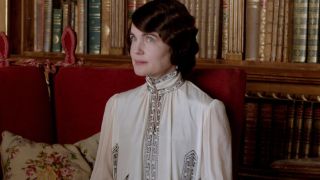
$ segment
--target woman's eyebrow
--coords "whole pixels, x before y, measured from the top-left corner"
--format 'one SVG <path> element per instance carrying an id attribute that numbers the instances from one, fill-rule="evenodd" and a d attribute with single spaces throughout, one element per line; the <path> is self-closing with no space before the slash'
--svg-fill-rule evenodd
<path id="1" fill-rule="evenodd" d="M 160 36 L 154 32 L 150 32 L 152 33 L 143 33 L 143 36 L 149 35 L 153 36 L 157 38 Z"/>

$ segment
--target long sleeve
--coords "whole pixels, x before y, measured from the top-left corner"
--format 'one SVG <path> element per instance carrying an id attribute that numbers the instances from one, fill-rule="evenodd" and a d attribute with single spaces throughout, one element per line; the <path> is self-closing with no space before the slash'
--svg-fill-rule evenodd
<path id="1" fill-rule="evenodd" d="M 202 152 L 203 153 L 201 167 L 201 179 L 206 180 L 232 180 L 232 164 L 231 133 L 228 119 L 226 114 L 224 105 L 221 101 L 217 100 L 213 100 L 210 104 L 210 106 L 204 121 L 203 127 L 203 131 Z"/>
<path id="2" fill-rule="evenodd" d="M 113 111 L 114 113 L 114 106 L 115 96 L 114 96 L 109 99 L 109 100 L 106 105 L 103 117 L 103 120 L 101 128 L 101 132 L 98 150 L 96 159 L 91 177 L 91 180 L 112 180 L 113 178 L 112 147 L 112 135 L 114 116 Z"/>

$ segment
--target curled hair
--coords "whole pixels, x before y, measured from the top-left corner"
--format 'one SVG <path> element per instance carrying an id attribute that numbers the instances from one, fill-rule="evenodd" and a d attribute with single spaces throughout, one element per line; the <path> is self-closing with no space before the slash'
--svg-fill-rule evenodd
<path id="1" fill-rule="evenodd" d="M 163 42 L 170 46 L 171 52 L 171 64 L 176 65 L 181 73 L 184 78 L 188 72 L 189 73 L 195 65 L 195 56 L 199 49 L 199 46 L 196 40 L 196 37 L 198 30 L 195 26 L 195 19 L 190 14 L 186 8 L 183 4 L 176 0 L 154 0 L 147 3 L 139 8 L 133 13 L 132 18 L 132 22 L 139 30 L 147 33 L 156 32 L 158 33 Z M 130 48 L 131 44 L 129 36 L 127 39 L 127 47 Z"/>

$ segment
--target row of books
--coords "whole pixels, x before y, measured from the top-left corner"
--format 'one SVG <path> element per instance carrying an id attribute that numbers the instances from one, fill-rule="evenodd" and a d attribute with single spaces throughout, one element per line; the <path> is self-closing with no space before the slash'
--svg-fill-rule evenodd
<path id="1" fill-rule="evenodd" d="M 260 99 L 252 98 L 253 99 L 247 98 L 245 106 L 246 116 L 245 128 L 243 142 L 243 156 L 242 163 L 244 166 L 255 167 L 264 167 L 269 166 L 272 161 L 283 159 L 295 159 L 311 157 L 320 157 L 320 102 L 316 102 L 299 100 Z"/>
<path id="2" fill-rule="evenodd" d="M 39 52 L 61 52 L 61 36 L 63 29 L 67 26 L 71 26 L 75 31 L 77 35 L 77 46 L 76 53 L 89 54 L 113 54 L 120 55 L 124 53 L 125 43 L 125 35 L 127 27 L 129 17 L 135 9 L 145 3 L 147 0 L 75 0 L 33 0 L 34 9 L 34 51 Z"/>
<path id="3" fill-rule="evenodd" d="M 179 0 L 187 6 L 190 12 L 196 19 L 196 25 L 199 30 L 198 37 L 198 41 L 200 45 L 199 58 L 212 59 L 238 59 L 268 61 L 318 63 L 319 52 L 318 47 L 319 42 L 318 38 L 319 20 L 319 0 L 239 0 L 199 0 L 195 1 L 187 0 Z M 66 25 L 71 25 L 77 33 L 78 41 L 77 53 L 104 54 L 123 54 L 125 47 L 125 38 L 126 30 L 130 21 L 130 17 L 134 10 L 149 0 L 43 0 L 34 0 L 34 51 L 57 52 L 61 52 L 61 47 L 59 39 L 61 32 Z"/>
<path id="4" fill-rule="evenodd" d="M 318 0 L 267 0 L 247 0 L 246 5 L 246 40 L 245 59 L 249 60 L 274 61 L 283 62 L 310 63 L 319 63 L 319 15 L 320 1 Z"/>

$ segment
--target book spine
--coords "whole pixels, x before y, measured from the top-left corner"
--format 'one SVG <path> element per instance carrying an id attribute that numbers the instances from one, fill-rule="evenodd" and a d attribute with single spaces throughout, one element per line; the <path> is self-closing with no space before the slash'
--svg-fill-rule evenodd
<path id="1" fill-rule="evenodd" d="M 284 25 L 285 7 L 285 1 L 283 0 L 279 2 L 279 14 L 278 27 L 277 38 L 276 49 L 276 53 L 275 60 L 279 62 L 283 61 L 282 60 L 283 45 L 284 37 Z"/>
<path id="2" fill-rule="evenodd" d="M 84 54 L 87 53 L 87 6 L 87 0 L 78 0 L 77 8 L 78 16 L 77 20 L 78 24 L 77 38 L 77 47 L 76 52 Z"/>
<path id="3" fill-rule="evenodd" d="M 206 47 L 207 49 L 205 53 L 205 58 L 211 59 L 213 58 L 214 44 L 213 46 L 215 38 L 214 37 L 214 32 L 215 26 L 214 22 L 215 16 L 215 6 L 214 1 L 208 1 L 207 6 L 206 4 L 206 9 L 211 9 L 211 10 L 206 12 L 209 13 L 206 15 L 207 19 L 207 22 L 205 23 L 207 28 L 207 32 L 204 33 L 208 36 L 205 39 L 206 43 Z"/>
<path id="4" fill-rule="evenodd" d="M 292 61 L 295 62 L 300 63 L 304 63 L 306 60 L 306 56 L 307 36 L 307 25 L 308 17 L 307 19 L 308 11 L 308 0 L 294 0 L 293 24 L 293 38 L 292 57 Z"/>
<path id="5" fill-rule="evenodd" d="M 279 28 L 278 30 L 279 16 L 279 8 L 280 2 L 276 0 L 273 4 L 273 11 L 272 28 L 272 35 L 271 52 L 271 58 L 270 60 L 274 62 L 275 60 L 276 62 L 276 55 L 277 43 L 279 36 L 278 38 L 278 34 Z"/>
<path id="6" fill-rule="evenodd" d="M 208 11 L 206 7 L 208 4 L 207 5 L 207 0 L 202 0 L 204 1 L 200 1 L 200 8 L 199 10 L 201 13 L 199 17 L 200 28 L 199 31 L 199 45 L 200 43 L 199 52 L 200 58 L 206 58 L 207 46 L 206 48 L 207 43 L 206 43 L 208 39 L 207 34 L 207 27 L 208 15 Z"/>
<path id="7" fill-rule="evenodd" d="M 320 4 L 319 0 L 309 0 L 308 5 L 308 13 L 307 32 L 307 60 L 306 58 L 307 63 L 316 63 L 318 62 L 318 58 L 319 48 L 318 49 L 319 43 L 319 12 Z"/>
<path id="8" fill-rule="evenodd" d="M 52 42 L 51 51 L 54 52 L 61 52 L 61 44 L 62 26 L 62 10 L 60 9 L 53 9 L 53 19 L 52 36 Z"/>
<path id="9" fill-rule="evenodd" d="M 260 12 L 259 0 L 247 0 L 246 3 L 246 34 L 245 39 L 246 37 L 245 56 L 245 60 L 257 60 L 258 58 L 259 44 L 259 10 Z"/>
<path id="10" fill-rule="evenodd" d="M 220 13 L 221 15 L 220 8 L 220 1 L 215 1 L 214 8 L 215 6 L 214 17 L 214 21 L 213 38 L 214 38 L 213 41 L 213 57 L 211 58 L 216 59 L 217 59 L 218 55 L 219 45 L 220 29 L 219 26 L 221 22 L 220 21 Z"/>
<path id="11" fill-rule="evenodd" d="M 292 103 L 288 105 L 287 120 L 286 127 L 286 149 L 285 153 L 286 155 L 286 159 L 291 159 L 293 152 L 292 153 L 293 145 L 294 128 L 295 108 L 295 101 L 292 102 Z"/>
<path id="12" fill-rule="evenodd" d="M 100 54 L 100 50 L 101 24 L 101 1 L 99 0 L 88 0 L 88 53 L 91 54 Z"/>
<path id="13" fill-rule="evenodd" d="M 70 25 L 71 25 L 70 22 L 69 13 L 70 13 L 69 9 L 69 5 L 67 1 L 63 1 L 62 4 L 63 15 L 62 17 L 63 25 L 62 23 L 63 27 L 62 25 L 63 29 L 67 26 Z"/>
<path id="14" fill-rule="evenodd" d="M 304 102 L 300 101 L 302 102 L 298 102 L 296 108 L 295 112 L 294 133 L 293 139 L 292 158 L 294 159 L 298 159 L 300 156 L 301 141 L 302 131 L 303 122 L 303 118 Z"/>
<path id="15" fill-rule="evenodd" d="M 261 0 L 260 3 L 260 18 L 259 35 L 259 59 L 260 61 L 264 61 L 265 57 L 264 54 L 265 44 L 266 26 L 266 14 L 267 0 Z"/>
<path id="16" fill-rule="evenodd" d="M 109 0 L 103 0 L 102 3 L 102 13 L 101 11 L 102 17 L 101 36 L 101 54 L 110 54 L 110 43 L 111 19 L 111 1 Z"/>
<path id="17" fill-rule="evenodd" d="M 320 103 L 315 103 L 313 107 L 313 116 L 312 133 L 312 145 L 311 152 L 310 156 L 313 157 L 320 157 Z"/>
<path id="18" fill-rule="evenodd" d="M 289 62 L 288 50 L 289 38 L 289 22 L 290 16 L 289 11 L 290 13 L 289 8 L 289 0 L 285 0 L 284 9 L 284 40 L 283 44 L 282 61 L 285 62 Z M 290 27 L 292 27 L 291 25 Z"/>
<path id="19" fill-rule="evenodd" d="M 124 12 L 124 0 L 111 0 L 111 31 L 110 35 L 111 39 L 111 43 L 110 54 L 116 55 L 120 55 L 123 54 L 124 44 L 124 24 L 126 20 L 124 19 L 126 19 L 123 12 Z"/>
<path id="20" fill-rule="evenodd" d="M 35 18 L 34 25 L 34 51 L 37 52 L 42 52 L 44 47 L 44 27 L 45 29 L 44 22 L 44 16 L 45 18 L 44 9 L 44 0 L 35 0 L 34 9 L 35 7 L 34 18 Z"/>
<path id="21" fill-rule="evenodd" d="M 70 1 L 70 7 L 69 5 L 70 9 L 70 24 L 72 28 L 72 29 L 76 30 L 77 23 L 76 21 L 78 12 L 76 11 L 77 5 L 75 1 Z"/>
<path id="22" fill-rule="evenodd" d="M 264 61 L 271 61 L 272 45 L 272 33 L 273 27 L 272 29 L 273 21 L 273 6 L 274 0 L 269 0 L 267 1 L 266 14 L 266 22 L 265 39 L 264 57 Z"/>
<path id="23" fill-rule="evenodd" d="M 258 163 L 259 167 L 263 167 L 268 166 L 271 160 L 271 155 L 270 157 L 271 149 L 271 139 L 272 119 L 272 104 L 269 102 L 261 102 L 259 109 L 259 120 L 258 125 L 259 123 L 258 129 L 259 135 L 258 135 L 260 139 L 258 140 L 259 142 L 259 148 L 258 153 L 259 151 L 258 159 Z"/>
<path id="24" fill-rule="evenodd" d="M 4 33 L 8 34 L 8 3 L 7 1 L 9 0 L 3 0 L 1 1 L 0 2 L 0 32 L 6 32 Z"/>
<path id="25" fill-rule="evenodd" d="M 229 31 L 230 11 L 230 7 L 229 0 L 223 0 L 222 3 L 222 46 L 221 51 L 222 49 L 221 55 L 222 59 L 226 59 L 226 55 L 228 51 L 229 41 Z"/>
<path id="26" fill-rule="evenodd" d="M 252 166 L 255 164 L 256 156 L 257 135 L 257 131 L 258 111 L 258 104 L 255 102 L 247 102 L 245 105 L 245 112 L 246 116 L 245 125 L 244 136 L 243 151 L 243 155 L 242 164 L 246 166 Z"/>
<path id="27" fill-rule="evenodd" d="M 273 108 L 272 121 L 273 122 L 272 127 L 272 148 L 273 146 L 272 153 L 272 160 L 285 159 L 286 157 L 285 152 L 286 140 L 285 135 L 286 137 L 287 128 L 286 123 L 287 121 L 288 103 L 292 103 L 289 101 L 282 100 L 280 101 L 274 101 L 272 104 Z"/>
<path id="28" fill-rule="evenodd" d="M 312 122 L 314 120 L 312 119 L 313 109 L 313 103 L 311 102 L 306 102 L 303 116 L 303 123 L 301 139 L 301 146 L 300 158 L 307 158 L 309 157 L 311 140 Z"/>
<path id="29" fill-rule="evenodd" d="M 44 52 L 50 52 L 51 50 L 51 46 L 52 28 L 52 8 L 53 8 L 52 4 L 52 0 L 45 0 L 44 4 L 45 18 L 45 23 L 44 40 Z"/>

